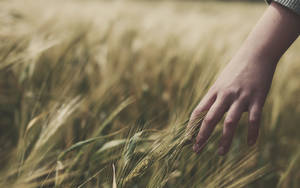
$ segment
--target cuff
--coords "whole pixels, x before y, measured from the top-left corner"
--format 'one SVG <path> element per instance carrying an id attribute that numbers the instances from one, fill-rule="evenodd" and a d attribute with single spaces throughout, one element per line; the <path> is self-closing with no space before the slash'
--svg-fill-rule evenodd
<path id="1" fill-rule="evenodd" d="M 288 8 L 297 14 L 300 15 L 300 0 L 273 0 L 275 2 L 276 2 Z M 272 0 L 264 0 L 269 4 L 273 1 Z"/>

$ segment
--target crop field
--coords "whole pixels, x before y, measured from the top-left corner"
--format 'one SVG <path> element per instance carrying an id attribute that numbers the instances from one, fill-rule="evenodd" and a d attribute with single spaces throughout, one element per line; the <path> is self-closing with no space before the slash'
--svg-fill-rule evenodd
<path id="1" fill-rule="evenodd" d="M 216 188 L 236 188 L 241 187 L 270 188 L 278 187 L 289 188 L 300 188 L 300 42 L 296 41 L 279 62 L 271 89 L 264 108 L 258 143 L 252 147 L 246 145 L 247 113 L 243 115 L 230 151 L 226 156 L 218 156 L 217 150 L 222 130 L 222 121 L 217 127 L 204 150 L 201 154 L 195 154 L 192 149 L 194 129 L 190 132 L 185 130 L 191 112 L 212 84 L 222 69 L 238 49 L 267 6 L 263 3 L 214 2 L 134 1 L 83 1 L 1 0 L 0 5 L 0 188 L 62 187 L 141 188 L 146 187 L 189 188 L 193 187 Z M 200 123 L 205 114 L 198 118 Z"/>

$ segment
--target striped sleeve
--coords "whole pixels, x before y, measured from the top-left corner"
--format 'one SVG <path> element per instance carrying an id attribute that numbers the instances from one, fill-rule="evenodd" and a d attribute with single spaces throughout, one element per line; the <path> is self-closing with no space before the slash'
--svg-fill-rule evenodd
<path id="1" fill-rule="evenodd" d="M 290 9 L 294 12 L 298 14 L 299 16 L 300 14 L 300 0 L 273 0 L 275 2 L 276 2 Z M 272 0 L 264 0 L 269 4 L 273 1 Z"/>

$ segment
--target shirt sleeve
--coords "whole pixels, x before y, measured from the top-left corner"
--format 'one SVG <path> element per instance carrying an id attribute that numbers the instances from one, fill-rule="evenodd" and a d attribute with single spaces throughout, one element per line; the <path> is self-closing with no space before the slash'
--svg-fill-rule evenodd
<path id="1" fill-rule="evenodd" d="M 275 2 L 276 2 L 288 8 L 299 15 L 300 15 L 300 0 L 273 0 Z M 269 4 L 273 1 L 272 0 L 264 0 Z"/>

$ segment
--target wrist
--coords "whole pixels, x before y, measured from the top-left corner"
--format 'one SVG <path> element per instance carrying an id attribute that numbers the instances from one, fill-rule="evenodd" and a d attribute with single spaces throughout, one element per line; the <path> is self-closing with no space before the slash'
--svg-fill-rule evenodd
<path id="1" fill-rule="evenodd" d="M 251 32 L 246 40 L 236 55 L 239 60 L 243 59 L 252 63 L 257 62 L 261 64 L 266 64 L 275 67 L 281 57 L 293 42 L 297 39 L 300 29 L 300 20 L 299 16 L 292 14 L 290 11 L 275 3 L 272 3 L 265 13 Z"/>
<path id="2" fill-rule="evenodd" d="M 245 45 L 243 45 L 233 58 L 232 61 L 235 62 L 239 63 L 252 64 L 255 66 L 262 66 L 267 67 L 270 69 L 275 69 L 280 58 L 280 56 L 275 54 L 271 52 L 267 52 L 264 48 L 265 47 L 259 47 L 251 45 L 248 46 L 245 42 Z"/>
<path id="3" fill-rule="evenodd" d="M 244 61 L 246 60 L 247 62 L 258 63 L 265 65 L 274 66 L 276 66 L 283 53 L 277 53 L 271 50 L 273 49 L 265 45 L 252 44 L 256 42 L 248 41 L 250 42 L 246 42 L 241 48 L 236 55 L 239 60 L 244 59 Z"/>

